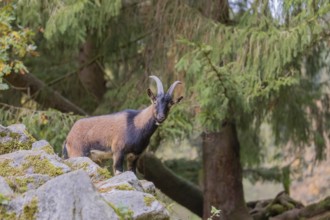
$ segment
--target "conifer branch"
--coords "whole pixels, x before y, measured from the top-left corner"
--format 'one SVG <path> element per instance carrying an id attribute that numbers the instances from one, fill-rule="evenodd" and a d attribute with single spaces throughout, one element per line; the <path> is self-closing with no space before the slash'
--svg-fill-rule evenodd
<path id="1" fill-rule="evenodd" d="M 217 69 L 217 68 L 213 63 L 210 57 L 209 58 L 209 54 L 204 50 L 202 48 L 199 44 L 198 46 L 200 50 L 204 56 L 207 62 L 213 71 L 214 72 L 215 72 L 218 79 L 224 90 L 224 94 L 227 99 L 230 100 L 230 98 L 228 94 L 227 89 L 223 82 L 221 74 Z"/>

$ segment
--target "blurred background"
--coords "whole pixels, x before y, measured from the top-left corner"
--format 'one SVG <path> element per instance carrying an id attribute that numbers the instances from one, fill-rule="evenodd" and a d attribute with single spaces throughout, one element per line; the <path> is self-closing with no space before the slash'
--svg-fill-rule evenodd
<path id="1" fill-rule="evenodd" d="M 82 117 L 112 113 L 126 109 L 142 109 L 151 104 L 146 93 L 147 87 L 156 92 L 155 83 L 147 76 L 156 74 L 162 81 L 166 90 L 176 79 L 184 83 L 176 88 L 174 97 L 184 96 L 183 101 L 172 109 L 166 122 L 159 127 L 153 136 L 147 151 L 147 156 L 141 160 L 144 170 L 139 167 L 141 178 L 152 180 L 160 190 L 159 194 L 173 213 L 173 219 L 206 219 L 212 215 L 212 206 L 223 212 L 224 219 L 257 219 L 255 213 L 263 213 L 267 210 L 257 210 L 247 202 L 274 199 L 281 191 L 306 206 L 322 201 L 330 195 L 329 136 L 330 101 L 329 96 L 330 2 L 321 0 L 161 0 L 114 0 L 110 1 L 100 0 L 2 0 L 0 4 L 0 123 L 5 126 L 15 123 L 24 123 L 35 138 L 48 140 L 59 155 L 65 138 L 74 122 Z M 166 179 L 173 184 L 171 188 L 166 187 Z M 289 210 L 285 207 L 279 214 Z"/>

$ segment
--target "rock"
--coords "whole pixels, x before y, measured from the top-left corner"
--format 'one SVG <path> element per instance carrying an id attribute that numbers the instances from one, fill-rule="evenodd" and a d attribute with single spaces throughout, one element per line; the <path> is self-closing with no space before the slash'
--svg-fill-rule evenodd
<path id="1" fill-rule="evenodd" d="M 23 176 L 27 174 L 42 174 L 50 176 L 57 176 L 67 172 L 71 171 L 70 167 L 63 163 L 61 159 L 57 155 L 53 154 L 53 155 L 48 154 L 43 151 L 22 150 L 18 151 L 8 154 L 0 155 L 0 176 L 6 177 L 11 176 Z"/>
<path id="2" fill-rule="evenodd" d="M 52 178 L 48 175 L 38 174 L 27 174 L 23 176 L 12 176 L 6 177 L 6 180 L 9 184 L 11 188 L 12 189 L 17 193 L 23 193 L 29 190 L 37 189 L 39 187 Z"/>
<path id="3" fill-rule="evenodd" d="M 0 195 L 2 195 L 6 197 L 10 197 L 9 196 L 13 195 L 13 191 L 9 186 L 5 179 L 4 178 L 0 176 Z"/>
<path id="4" fill-rule="evenodd" d="M 150 220 L 148 219 L 159 220 L 170 219 L 169 214 L 165 207 L 158 201 L 157 201 L 155 197 L 149 194 L 143 192 L 137 191 L 131 191 L 113 190 L 102 194 L 106 201 L 110 203 L 116 210 L 120 212 L 124 212 L 128 218 L 130 217 L 134 219 L 143 220 Z"/>
<path id="5" fill-rule="evenodd" d="M 17 125 L 13 125 L 6 127 L 0 125 L 0 154 L 10 153 L 19 150 L 26 150 L 31 149 L 31 146 L 34 141 L 35 143 L 35 139 L 25 130 L 25 125 L 21 124 L 15 124 Z"/>
<path id="6" fill-rule="evenodd" d="M 137 190 L 143 192 L 143 189 L 139 181 L 133 172 L 129 171 L 120 174 L 109 179 L 95 184 L 96 188 L 101 192 L 105 192 L 113 190 Z"/>
<path id="7" fill-rule="evenodd" d="M 32 145 L 31 151 L 32 150 L 37 150 L 35 151 L 42 150 L 49 154 L 55 154 L 53 147 L 45 140 L 41 140 L 34 142 Z"/>
<path id="8" fill-rule="evenodd" d="M 144 192 L 149 193 L 155 195 L 156 193 L 156 188 L 153 182 L 152 182 L 145 180 L 139 180 L 140 183 L 142 187 Z"/>
<path id="9" fill-rule="evenodd" d="M 47 219 L 51 220 L 54 219 L 69 220 L 73 219 L 80 220 L 98 219 L 102 220 L 111 219 L 119 219 L 114 210 L 102 198 L 99 193 L 96 192 L 87 173 L 81 170 L 77 170 L 57 177 L 47 182 L 36 190 L 29 191 L 21 196 L 11 201 L 9 205 L 11 211 L 14 211 L 19 219 Z"/>
<path id="10" fill-rule="evenodd" d="M 94 182 L 110 178 L 111 176 L 110 172 L 105 168 L 102 168 L 90 159 L 91 158 L 85 157 L 73 157 L 75 158 L 70 158 L 64 161 L 75 170 L 80 169 L 82 169 L 88 173 L 92 180 Z"/>

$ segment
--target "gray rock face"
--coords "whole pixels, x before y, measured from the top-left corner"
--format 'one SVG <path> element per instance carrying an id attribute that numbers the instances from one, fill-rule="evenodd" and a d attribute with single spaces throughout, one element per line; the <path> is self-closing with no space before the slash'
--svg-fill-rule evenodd
<path id="1" fill-rule="evenodd" d="M 114 190 L 106 193 L 102 193 L 102 195 L 107 202 L 120 209 L 130 210 L 132 215 L 132 219 L 145 220 L 150 220 L 148 219 L 157 220 L 162 220 L 169 219 L 169 213 L 161 203 L 157 201 L 155 197 L 149 194 L 143 192 L 137 191 L 128 191 Z"/>
<path id="2" fill-rule="evenodd" d="M 114 220 L 119 219 L 114 211 L 102 198 L 95 190 L 87 173 L 81 170 L 77 170 L 57 177 L 49 181 L 34 191 L 30 191 L 22 196 L 17 198 L 10 203 L 11 209 L 16 212 L 18 217 L 26 217 L 25 211 L 29 204 L 33 203 L 33 200 L 37 202 L 37 208 L 34 214 L 34 218 L 42 220 L 46 219 L 53 220 L 70 220 L 74 219 L 79 220 L 88 220 L 97 219 L 104 220 L 112 219 Z"/>
<path id="3" fill-rule="evenodd" d="M 139 181 L 133 172 L 129 171 L 120 174 L 109 179 L 95 184 L 96 188 L 97 188 L 102 192 L 106 192 L 108 191 L 117 189 L 118 190 L 135 190 L 143 192 L 143 189 Z"/>
<path id="4" fill-rule="evenodd" d="M 76 170 L 78 169 L 82 169 L 87 172 L 90 177 L 91 177 L 92 181 L 98 181 L 106 179 L 110 177 L 110 173 L 105 169 L 107 168 L 102 168 L 90 159 L 91 158 L 85 157 L 73 157 L 75 158 L 70 158 L 64 161 Z"/>
<path id="5" fill-rule="evenodd" d="M 157 194 L 156 193 L 156 188 L 153 182 L 152 182 L 145 180 L 139 180 L 140 183 L 142 187 L 144 192 L 149 193 L 153 195 Z"/>
<path id="6" fill-rule="evenodd" d="M 13 195 L 13 191 L 12 190 L 9 186 L 5 179 L 4 178 L 0 176 L 0 194 L 7 197 Z"/>

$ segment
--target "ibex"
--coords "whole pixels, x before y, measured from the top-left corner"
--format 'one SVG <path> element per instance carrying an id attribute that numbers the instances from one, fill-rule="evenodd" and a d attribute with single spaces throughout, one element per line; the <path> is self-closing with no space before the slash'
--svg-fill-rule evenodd
<path id="1" fill-rule="evenodd" d="M 147 93 L 151 100 L 152 104 L 148 107 L 142 110 L 126 110 L 108 115 L 96 116 L 78 120 L 73 126 L 67 137 L 63 147 L 63 154 L 65 158 L 72 157 L 88 156 L 95 161 L 111 158 L 113 158 L 113 167 L 115 175 L 120 174 L 123 170 L 123 164 L 125 156 L 129 155 L 127 166 L 128 170 L 135 172 L 138 158 L 148 145 L 152 135 L 160 124 L 164 122 L 172 106 L 181 101 L 183 97 L 173 100 L 173 92 L 176 86 L 182 82 L 176 80 L 170 87 L 166 93 L 164 93 L 163 85 L 159 78 L 155 76 L 149 76 L 157 83 L 157 95 L 155 96 L 152 91 L 148 88 Z"/>

